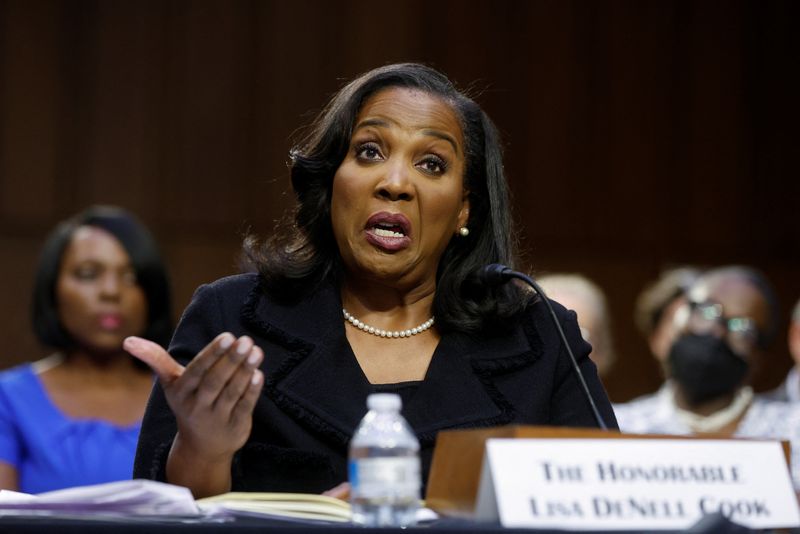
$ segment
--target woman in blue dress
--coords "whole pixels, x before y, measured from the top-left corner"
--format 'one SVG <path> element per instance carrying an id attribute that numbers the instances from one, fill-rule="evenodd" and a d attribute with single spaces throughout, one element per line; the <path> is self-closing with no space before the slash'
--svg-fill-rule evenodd
<path id="1" fill-rule="evenodd" d="M 33 363 L 22 364 L 0 374 L 0 488 L 35 493 L 69 487 L 131 478 L 134 455 L 142 418 L 153 380 L 150 370 L 122 350 L 122 341 L 131 334 L 140 335 L 165 346 L 172 331 L 169 288 L 166 272 L 155 243 L 148 231 L 130 214 L 119 208 L 96 206 L 60 223 L 44 244 L 35 276 L 33 303 L 33 329 L 41 344 L 56 349 L 52 355 Z"/>

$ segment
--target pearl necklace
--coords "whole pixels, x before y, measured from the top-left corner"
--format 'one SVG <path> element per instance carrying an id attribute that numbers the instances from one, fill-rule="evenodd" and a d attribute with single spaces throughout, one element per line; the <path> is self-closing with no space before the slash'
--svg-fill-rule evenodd
<path id="1" fill-rule="evenodd" d="M 342 309 L 343 315 L 346 321 L 347 321 L 357 328 L 363 331 L 376 336 L 388 338 L 404 338 L 413 336 L 429 329 L 434 323 L 434 316 L 418 326 L 408 330 L 392 331 L 379 329 L 368 325 L 358 320 L 345 309 Z"/>

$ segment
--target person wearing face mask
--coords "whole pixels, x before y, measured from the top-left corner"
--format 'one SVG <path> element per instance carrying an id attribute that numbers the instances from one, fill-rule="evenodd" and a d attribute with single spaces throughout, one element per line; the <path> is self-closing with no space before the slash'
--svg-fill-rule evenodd
<path id="1" fill-rule="evenodd" d="M 778 309 L 774 292 L 764 276 L 754 269 L 742 266 L 727 266 L 706 271 L 690 288 L 686 302 L 678 312 L 679 333 L 668 351 L 666 366 L 668 383 L 649 404 L 635 406 L 615 405 L 615 412 L 622 432 L 641 433 L 711 435 L 717 437 L 744 437 L 789 440 L 792 445 L 792 473 L 796 487 L 800 488 L 800 405 L 771 400 L 765 396 L 754 394 L 749 381 L 768 344 L 775 336 Z"/>
<path id="2" fill-rule="evenodd" d="M 291 178 L 298 205 L 291 217 L 263 246 L 249 242 L 247 250 L 258 271 L 230 277 L 199 288 L 180 321 L 168 353 L 137 338 L 126 339 L 126 349 L 151 365 L 159 377 L 145 417 L 135 464 L 135 475 L 190 487 L 196 498 L 231 491 L 325 491 L 347 480 L 347 444 L 364 414 L 368 394 L 389 391 L 402 397 L 403 413 L 420 442 L 422 480 L 427 480 L 437 431 L 514 424 L 595 427 L 597 422 L 543 302 L 513 283 L 493 287 L 479 275 L 488 264 L 516 265 L 515 242 L 500 144 L 494 126 L 480 107 L 437 71 L 420 64 L 394 64 L 368 71 L 342 88 L 320 114 L 304 140 L 291 153 Z M 616 427 L 610 406 L 573 313 L 554 305 L 607 426 Z"/>
<path id="3" fill-rule="evenodd" d="M 131 213 L 113 206 L 94 206 L 60 223 L 44 242 L 35 274 L 32 313 L 33 330 L 41 344 L 55 350 L 49 357 L 0 372 L 0 488 L 32 493 L 130 478 L 141 421 L 154 378 L 149 369 L 122 349 L 123 340 L 129 335 L 138 335 L 165 346 L 172 331 L 170 292 L 166 269 L 151 234 Z"/>

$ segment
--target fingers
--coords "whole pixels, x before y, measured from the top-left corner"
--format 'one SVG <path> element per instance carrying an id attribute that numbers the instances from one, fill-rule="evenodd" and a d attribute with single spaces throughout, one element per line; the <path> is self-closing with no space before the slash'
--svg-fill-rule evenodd
<path id="1" fill-rule="evenodd" d="M 252 376 L 243 394 L 233 408 L 232 413 L 232 419 L 242 420 L 251 417 L 253 410 L 262 390 L 264 380 L 264 376 L 261 370 L 257 369 L 252 374 Z"/>
<path id="2" fill-rule="evenodd" d="M 322 495 L 329 496 L 344 500 L 348 500 L 350 493 L 350 486 L 349 482 L 343 482 L 338 485 L 330 489 L 323 492 Z"/>
<path id="3" fill-rule="evenodd" d="M 158 376 L 167 397 L 167 401 L 178 419 L 178 425 L 188 431 L 187 436 L 194 434 L 208 436 L 207 432 L 216 432 L 225 427 L 245 429 L 248 434 L 252 412 L 263 387 L 264 375 L 258 368 L 264 360 L 264 352 L 247 336 L 236 338 L 228 332 L 219 335 L 205 347 L 184 367 L 174 360 L 163 348 L 152 342 L 136 337 L 127 338 L 123 345 L 126 350 L 149 365 Z"/>
<path id="4" fill-rule="evenodd" d="M 233 380 L 237 374 L 241 375 L 240 379 L 249 380 L 255 366 L 246 363 L 251 357 L 254 361 L 262 355 L 261 349 L 255 350 L 252 339 L 247 336 L 242 336 L 226 351 L 217 357 L 215 362 L 204 374 L 201 386 L 197 388 L 196 397 L 199 405 L 209 407 L 215 404 L 223 393 L 229 397 L 236 396 L 236 401 L 241 392 L 229 391 L 231 387 L 236 388 L 237 381 Z"/>
<path id="5" fill-rule="evenodd" d="M 215 401 L 214 406 L 214 410 L 223 413 L 230 413 L 234 407 L 246 393 L 249 387 L 257 386 L 260 390 L 260 383 L 264 375 L 259 376 L 258 366 L 260 365 L 264 357 L 262 349 L 256 346 L 252 346 L 245 359 L 235 370 Z M 252 383 L 255 379 L 256 384 Z"/>
<path id="6" fill-rule="evenodd" d="M 193 360 L 187 365 L 186 370 L 182 379 L 182 388 L 186 394 L 193 393 L 206 378 L 207 373 L 217 362 L 234 345 L 236 338 L 231 334 L 226 332 L 219 335 L 201 350 Z"/>
<path id="7" fill-rule="evenodd" d="M 179 364 L 171 357 L 167 351 L 157 344 L 149 340 L 134 336 L 125 339 L 123 343 L 123 348 L 128 352 L 148 365 L 152 369 L 162 382 L 169 383 L 175 380 L 183 374 L 185 368 Z"/>
<path id="8" fill-rule="evenodd" d="M 225 400 L 229 408 L 236 404 L 245 391 L 254 371 L 263 360 L 263 351 L 247 336 L 243 336 L 237 340 L 232 334 L 226 332 L 219 335 L 206 346 L 185 368 L 175 361 L 166 350 L 154 342 L 134 336 L 126 338 L 123 344 L 124 349 L 151 367 L 165 386 L 173 385 L 174 395 L 182 399 L 195 394 L 199 403 L 208 407 L 216 402 L 221 393 L 225 390 Z M 180 377 L 180 382 L 175 381 Z M 228 391 L 229 384 L 232 388 Z"/>

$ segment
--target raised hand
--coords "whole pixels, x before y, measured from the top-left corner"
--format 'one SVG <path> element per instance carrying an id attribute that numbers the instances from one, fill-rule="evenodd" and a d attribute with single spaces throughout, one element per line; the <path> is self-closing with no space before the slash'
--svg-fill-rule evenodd
<path id="1" fill-rule="evenodd" d="M 252 412 L 263 385 L 263 373 L 257 368 L 263 360 L 263 352 L 247 335 L 237 339 L 230 333 L 222 333 L 206 346 L 186 367 L 181 366 L 160 346 L 142 338 L 130 337 L 124 341 L 124 349 L 149 365 L 158 377 L 169 405 L 175 415 L 178 431 L 170 453 L 167 471 L 170 482 L 187 485 L 197 496 L 225 491 L 230 484 L 230 465 L 234 453 L 246 443 L 252 426 Z"/>

